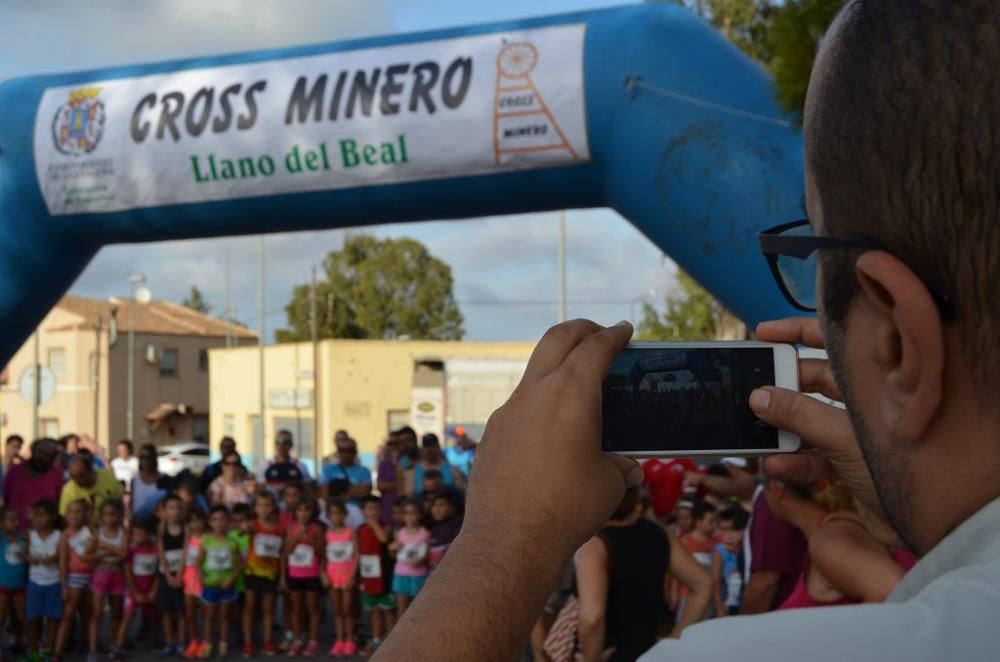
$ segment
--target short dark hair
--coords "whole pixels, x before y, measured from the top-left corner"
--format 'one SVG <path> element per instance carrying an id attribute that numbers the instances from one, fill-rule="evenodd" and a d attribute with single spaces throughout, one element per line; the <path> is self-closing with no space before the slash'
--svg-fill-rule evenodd
<path id="1" fill-rule="evenodd" d="M 440 441 L 437 435 L 433 433 L 427 433 L 423 435 L 421 440 L 421 444 L 423 448 L 432 447 L 440 447 Z"/>
<path id="2" fill-rule="evenodd" d="M 347 508 L 345 501 L 341 499 L 331 499 L 326 505 L 328 511 L 335 508 L 341 512 L 346 514 Z"/>
<path id="3" fill-rule="evenodd" d="M 133 442 L 128 439 L 122 439 L 117 442 L 117 446 L 122 446 L 122 445 L 126 446 L 130 455 L 134 454 L 134 449 Z"/>
<path id="4" fill-rule="evenodd" d="M 691 508 L 693 518 L 695 522 L 702 520 L 706 515 L 716 513 L 716 508 L 706 501 L 696 501 Z"/>
<path id="5" fill-rule="evenodd" d="M 406 435 L 411 436 L 415 439 L 417 438 L 417 434 L 413 428 L 407 425 L 398 429 L 396 432 L 397 435 Z"/>
<path id="6" fill-rule="evenodd" d="M 24 441 L 23 437 L 18 434 L 12 434 L 8 435 L 5 441 L 5 444 L 8 445 L 15 442 L 19 443 L 23 446 Z"/>
<path id="7" fill-rule="evenodd" d="M 229 511 L 228 507 L 220 503 L 221 504 L 216 504 L 210 507 L 209 512 L 209 516 L 213 515 L 220 512 L 225 513 L 228 517 Z"/>
<path id="8" fill-rule="evenodd" d="M 165 506 L 169 501 L 176 501 L 183 504 L 183 500 L 179 495 L 174 492 L 171 492 L 163 498 L 162 502 Z"/>
<path id="9" fill-rule="evenodd" d="M 117 511 L 118 516 L 124 516 L 125 510 L 122 500 L 115 498 L 107 498 L 102 504 L 100 509 L 101 513 L 105 509 L 109 507 Z"/>
<path id="10" fill-rule="evenodd" d="M 876 241 L 951 300 L 966 359 L 978 386 L 991 398 L 1000 392 L 1000 351 L 994 338 L 1000 326 L 1000 308 L 996 305 L 1000 276 L 1000 133 L 994 128 L 1000 112 L 1000 78 L 993 72 L 1000 55 L 1000 4 L 993 2 L 955 2 L 947 0 L 848 0 L 838 19 L 836 37 L 824 55 L 824 74 L 815 78 L 807 113 L 810 117 L 805 137 L 806 157 L 818 189 L 825 232 L 834 237 Z M 854 270 L 858 250 L 822 251 L 823 310 L 835 328 L 842 326 L 860 288 Z"/>
<path id="11" fill-rule="evenodd" d="M 724 509 L 717 514 L 720 521 L 732 521 L 734 529 L 744 529 L 747 525 L 749 519 L 749 515 L 741 506 L 735 506 Z"/>
<path id="12" fill-rule="evenodd" d="M 381 506 L 381 502 L 380 498 L 374 495 L 368 494 L 360 499 L 362 509 L 366 505 L 370 503 L 374 503 L 377 505 Z"/>
<path id="13" fill-rule="evenodd" d="M 54 518 L 58 516 L 58 508 L 54 500 L 45 498 L 47 499 L 42 499 L 35 502 L 32 507 L 32 511 L 37 510 L 44 512 Z"/>
<path id="14" fill-rule="evenodd" d="M 447 492 L 437 492 L 432 495 L 431 503 L 441 500 L 445 501 L 454 507 L 456 505 L 454 500 L 451 495 Z"/>

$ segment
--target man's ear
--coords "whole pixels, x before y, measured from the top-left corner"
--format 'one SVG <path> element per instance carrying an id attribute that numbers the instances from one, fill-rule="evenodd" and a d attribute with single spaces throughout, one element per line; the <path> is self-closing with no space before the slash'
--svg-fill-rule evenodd
<path id="1" fill-rule="evenodd" d="M 941 407 L 944 389 L 945 347 L 942 324 L 937 307 L 925 284 L 900 260 L 883 251 L 870 251 L 861 256 L 856 263 L 856 274 L 860 284 L 859 309 L 869 316 L 867 327 L 873 335 L 870 342 L 873 352 L 870 359 L 878 362 L 884 376 L 880 407 L 882 423 L 894 438 L 906 442 L 918 441 Z"/>

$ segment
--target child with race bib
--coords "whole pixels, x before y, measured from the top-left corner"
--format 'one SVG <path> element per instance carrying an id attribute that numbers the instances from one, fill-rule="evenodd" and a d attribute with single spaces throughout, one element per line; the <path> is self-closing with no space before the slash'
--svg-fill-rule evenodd
<path id="1" fill-rule="evenodd" d="M 428 530 L 420 525 L 423 514 L 420 503 L 410 498 L 403 506 L 403 526 L 396 531 L 393 543 L 389 546 L 390 552 L 397 554 L 392 587 L 397 596 L 398 606 L 397 619 L 402 618 L 409 604 L 422 588 L 428 575 L 429 547 L 430 534 Z"/>
<path id="2" fill-rule="evenodd" d="M 282 551 L 284 542 L 284 530 L 278 520 L 277 500 L 271 492 L 265 491 L 256 496 L 254 506 L 255 518 L 252 522 L 249 534 L 247 566 L 245 572 L 245 601 L 243 617 L 244 641 L 244 657 L 254 657 L 253 634 L 257 624 L 256 618 L 257 604 L 261 604 L 262 620 L 262 651 L 269 656 L 277 655 L 278 649 L 270 640 L 274 623 L 275 600 L 280 576 Z"/>
<path id="3" fill-rule="evenodd" d="M 59 567 L 63 604 L 63 616 L 59 628 L 55 652 L 58 656 L 64 653 L 71 633 L 76 624 L 76 616 L 90 598 L 89 590 L 96 559 L 94 555 L 88 553 L 95 533 L 87 523 L 88 503 L 81 498 L 68 504 L 66 516 L 66 525 L 60 540 L 60 562 Z"/>
<path id="4" fill-rule="evenodd" d="M 98 662 L 98 638 L 105 604 L 109 603 L 111 612 L 111 629 L 112 637 L 117 633 L 122 616 L 123 601 L 126 588 L 124 565 L 128 550 L 126 533 L 122 525 L 124 518 L 124 507 L 119 499 L 106 499 L 99 510 L 99 524 L 97 534 L 91 541 L 89 553 L 96 555 L 97 565 L 92 577 L 92 588 L 93 596 L 91 608 L 89 628 L 89 651 L 86 662 Z M 119 651 L 112 649 L 113 655 Z"/>
<path id="5" fill-rule="evenodd" d="M 179 496 L 172 494 L 163 499 L 162 521 L 159 531 L 158 550 L 160 571 L 156 607 L 161 616 L 165 644 L 160 656 L 166 657 L 183 655 L 184 649 L 184 621 L 186 609 L 184 590 L 184 549 L 185 545 L 184 506 Z"/>
<path id="6" fill-rule="evenodd" d="M 200 558 L 198 565 L 202 587 L 202 601 L 205 612 L 204 644 L 200 652 L 200 657 L 207 658 L 212 656 L 212 645 L 213 635 L 218 631 L 218 655 L 223 658 L 228 654 L 229 616 L 230 604 L 236 600 L 235 582 L 242 569 L 243 561 L 237 544 L 229 537 L 228 525 L 229 517 L 228 510 L 222 503 L 211 507 L 209 518 L 209 532 L 202 537 Z"/>
<path id="7" fill-rule="evenodd" d="M 0 507 L 0 633 L 5 633 L 8 614 L 13 611 L 21 623 L 26 622 L 26 610 L 25 591 L 28 575 L 26 540 L 18 530 L 19 519 L 16 512 L 5 507 Z"/>
<path id="8" fill-rule="evenodd" d="M 203 646 L 197 621 L 198 609 L 201 602 L 202 585 L 199 567 L 201 552 L 202 540 L 207 528 L 207 520 L 205 512 L 196 508 L 188 512 L 188 528 L 184 546 L 184 562 L 183 579 L 185 606 L 186 633 L 190 642 L 183 654 L 186 658 L 200 657 Z M 182 504 L 182 509 L 187 512 L 187 507 Z"/>
<path id="9" fill-rule="evenodd" d="M 59 546 L 61 534 L 55 527 L 58 515 L 56 503 L 48 498 L 36 503 L 31 510 L 32 529 L 29 535 L 28 561 L 29 565 L 29 578 L 27 592 L 27 613 L 30 648 L 29 655 L 37 652 L 42 658 L 55 649 L 58 625 L 62 617 L 63 606 L 59 567 Z M 43 619 L 45 630 L 40 632 Z"/>
<path id="10" fill-rule="evenodd" d="M 330 651 L 330 657 L 353 657 L 358 651 L 354 640 L 355 630 L 355 622 L 353 598 L 358 561 L 356 536 L 353 530 L 345 524 L 348 509 L 342 500 L 332 500 L 327 507 L 327 514 L 330 525 L 326 533 L 326 571 L 323 575 L 323 583 L 329 590 L 330 601 L 335 621 L 336 640 Z"/>
<path id="11" fill-rule="evenodd" d="M 391 590 L 392 570 L 393 566 L 391 558 L 388 553 L 388 545 L 392 539 L 389 524 L 381 521 L 382 505 L 379 497 L 370 495 L 363 498 L 362 507 L 365 523 L 360 526 L 357 532 L 360 576 L 363 608 L 370 612 L 372 641 L 373 648 L 377 648 L 388 634 L 395 622 L 396 601 Z"/>
<path id="12" fill-rule="evenodd" d="M 127 592 L 124 608 L 124 617 L 117 633 L 116 647 L 123 651 L 130 624 L 134 615 L 140 610 L 144 624 L 156 626 L 156 609 L 155 604 L 158 588 L 159 549 L 154 539 L 157 526 L 156 521 L 151 519 L 141 522 L 133 520 L 131 527 L 132 544 L 129 549 L 125 570 Z"/>
<path id="13" fill-rule="evenodd" d="M 282 576 L 285 589 L 290 596 L 292 641 L 287 654 L 293 656 L 297 655 L 314 656 L 319 653 L 318 636 L 320 617 L 320 560 L 325 552 L 322 528 L 317 522 L 316 502 L 310 498 L 303 498 L 296 506 L 294 513 L 295 520 L 290 524 L 286 533 L 284 552 L 286 571 Z M 308 643 L 303 647 L 302 637 L 306 612 L 309 617 Z"/>

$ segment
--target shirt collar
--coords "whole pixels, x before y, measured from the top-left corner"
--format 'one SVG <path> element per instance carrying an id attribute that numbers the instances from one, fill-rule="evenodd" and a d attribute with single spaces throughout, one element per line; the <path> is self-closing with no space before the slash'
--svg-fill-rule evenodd
<path id="1" fill-rule="evenodd" d="M 1000 497 L 989 503 L 963 522 L 942 540 L 907 573 L 887 600 L 891 602 L 901 602 L 911 599 L 936 579 L 955 569 L 995 560 L 1000 554 Z"/>

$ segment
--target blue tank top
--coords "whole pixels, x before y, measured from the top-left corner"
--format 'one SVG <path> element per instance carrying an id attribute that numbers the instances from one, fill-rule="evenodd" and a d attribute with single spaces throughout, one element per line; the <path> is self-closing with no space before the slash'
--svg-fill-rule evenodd
<path id="1" fill-rule="evenodd" d="M 720 555 L 722 563 L 721 593 L 725 607 L 738 607 L 741 603 L 743 580 L 743 573 L 739 561 L 739 554 L 730 550 L 723 544 L 718 544 L 715 549 Z"/>
<path id="2" fill-rule="evenodd" d="M 26 561 L 27 555 L 27 543 L 19 532 L 13 541 L 9 540 L 7 535 L 0 533 L 0 588 L 8 590 L 14 590 L 22 588 L 26 585 L 28 566 Z"/>
<path id="3" fill-rule="evenodd" d="M 415 464 L 414 485 L 414 495 L 419 496 L 423 494 L 424 467 L 422 463 Z M 449 463 L 445 460 L 442 464 L 439 470 L 442 476 L 442 481 L 445 486 L 453 486 L 454 482 L 454 476 Z"/>

